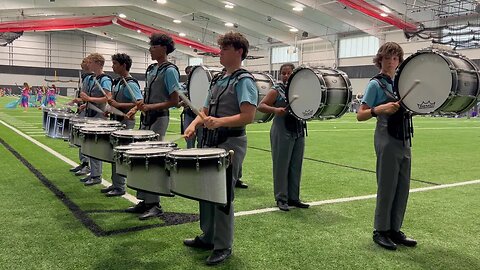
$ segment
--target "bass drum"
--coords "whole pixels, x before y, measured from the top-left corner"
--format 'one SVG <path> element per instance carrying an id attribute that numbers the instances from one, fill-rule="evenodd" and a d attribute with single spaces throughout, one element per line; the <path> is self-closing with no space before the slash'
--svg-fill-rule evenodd
<path id="1" fill-rule="evenodd" d="M 289 79 L 286 94 L 287 102 L 289 105 L 288 111 L 299 120 L 324 119 L 329 119 L 338 118 L 347 112 L 352 100 L 352 89 L 350 81 L 345 73 L 339 70 L 327 68 L 316 68 L 300 67 L 295 69 Z"/>
<path id="2" fill-rule="evenodd" d="M 222 68 L 216 67 L 211 67 L 201 65 L 192 67 L 191 72 L 188 77 L 187 91 L 190 99 L 193 105 L 196 108 L 200 110 L 204 107 L 210 86 L 210 83 L 214 76 L 222 71 Z"/>
<path id="3" fill-rule="evenodd" d="M 253 77 L 254 76 L 256 84 L 258 91 L 258 99 L 257 106 L 259 105 L 262 99 L 266 96 L 273 86 L 274 85 L 274 81 L 272 77 L 268 74 L 262 73 L 252 72 Z M 274 116 L 274 114 L 268 113 L 264 113 L 257 110 L 255 114 L 255 117 L 254 122 L 261 123 L 268 122 L 272 120 Z"/>
<path id="4" fill-rule="evenodd" d="M 402 106 L 414 114 L 459 114 L 467 111 L 475 105 L 480 94 L 480 75 L 478 67 L 469 59 L 453 51 L 445 51 L 430 49 L 426 49 L 418 52 L 407 58 L 398 68 L 394 83 L 396 92 L 401 99 L 405 95 L 417 79 L 421 82 L 402 100 Z"/>

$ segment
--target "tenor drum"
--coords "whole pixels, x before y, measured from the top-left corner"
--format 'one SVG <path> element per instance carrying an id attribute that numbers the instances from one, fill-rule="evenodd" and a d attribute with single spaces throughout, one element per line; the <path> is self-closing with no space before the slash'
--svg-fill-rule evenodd
<path id="1" fill-rule="evenodd" d="M 398 68 L 394 83 L 396 92 L 400 98 L 405 97 L 402 101 L 401 105 L 414 114 L 459 114 L 467 111 L 475 105 L 480 94 L 480 75 L 478 67 L 469 59 L 453 51 L 445 51 L 430 49 L 426 49 L 418 52 L 407 58 Z M 420 80 L 420 83 L 406 96 L 406 94 L 416 80 Z"/>
<path id="2" fill-rule="evenodd" d="M 45 130 L 46 136 L 53 138 L 57 138 L 66 139 L 69 137 L 69 130 L 68 130 L 70 118 L 72 118 L 73 114 L 66 113 L 62 112 L 54 112 L 52 111 L 48 113 L 47 117 L 47 121 Z"/>
<path id="3" fill-rule="evenodd" d="M 185 149 L 175 150 L 167 154 L 167 167 L 170 172 L 170 176 L 172 183 L 171 189 L 173 193 L 191 199 L 210 202 L 223 205 L 227 203 L 227 194 L 226 169 L 229 164 L 228 154 L 224 149 L 218 148 L 198 148 L 194 149 Z"/>
<path id="4" fill-rule="evenodd" d="M 274 80 L 273 79 L 270 75 L 263 73 L 252 72 L 253 77 L 254 76 L 258 91 L 258 106 L 261 101 L 268 93 L 270 91 L 274 84 Z M 273 119 L 274 115 L 275 114 L 269 113 L 264 113 L 257 110 L 255 114 L 254 122 L 262 123 L 267 122 Z"/>
<path id="5" fill-rule="evenodd" d="M 81 153 L 86 156 L 94 158 L 100 160 L 112 163 L 113 161 L 113 148 L 110 142 L 110 134 L 118 129 L 118 127 L 85 127 L 80 129 Z"/>
<path id="6" fill-rule="evenodd" d="M 114 148 L 115 147 L 121 145 L 126 145 L 135 142 L 139 142 L 153 140 L 157 140 L 158 138 L 158 134 L 151 130 L 117 130 L 111 134 L 111 142 Z"/>
<path id="7" fill-rule="evenodd" d="M 200 109 L 204 107 L 210 85 L 210 83 L 214 76 L 222 71 L 222 68 L 216 67 L 209 67 L 200 65 L 193 67 L 190 74 L 189 73 L 187 88 L 190 100 L 195 108 Z"/>
<path id="8" fill-rule="evenodd" d="M 352 100 L 352 89 L 350 81 L 345 73 L 338 70 L 326 68 L 318 68 L 298 67 L 289 78 L 288 85 L 286 92 L 287 103 L 290 104 L 288 108 L 289 112 L 299 120 L 322 119 L 327 119 L 338 118 L 347 112 Z M 293 100 L 294 96 L 299 97 Z"/>
<path id="9" fill-rule="evenodd" d="M 166 148 L 147 148 L 143 149 L 139 149 L 129 150 L 125 152 L 125 161 L 128 167 L 126 177 L 127 175 L 127 186 L 133 189 L 138 190 L 145 191 L 165 196 L 174 196 L 171 192 L 171 183 L 165 165 L 165 158 L 168 152 L 172 151 L 172 149 Z"/>
<path id="10" fill-rule="evenodd" d="M 70 146 L 74 146 L 73 141 L 74 139 L 73 134 L 74 136 L 73 130 L 74 132 L 73 126 L 76 124 L 85 123 L 90 122 L 88 121 L 92 119 L 91 118 L 76 116 L 71 118 L 70 118 L 68 131 L 69 129 L 69 135 L 68 139 Z"/>
<path id="11" fill-rule="evenodd" d="M 115 163 L 115 167 L 116 173 L 122 176 L 126 177 L 127 175 L 128 167 L 125 161 L 125 152 L 129 150 L 151 148 L 155 146 L 147 145 L 134 145 L 130 144 L 128 145 L 122 145 L 114 147 L 113 152 L 113 159 Z"/>

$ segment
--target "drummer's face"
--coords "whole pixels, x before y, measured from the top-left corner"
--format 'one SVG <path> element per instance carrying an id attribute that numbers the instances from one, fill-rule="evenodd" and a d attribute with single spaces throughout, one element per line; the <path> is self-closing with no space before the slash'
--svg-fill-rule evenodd
<path id="1" fill-rule="evenodd" d="M 395 71 L 399 64 L 399 57 L 395 55 L 390 55 L 392 56 L 384 56 L 382 59 L 382 69 L 386 70 L 387 71 Z"/>
<path id="2" fill-rule="evenodd" d="M 288 80 L 293 71 L 290 67 L 286 67 L 282 68 L 280 76 L 283 83 L 286 83 Z"/>

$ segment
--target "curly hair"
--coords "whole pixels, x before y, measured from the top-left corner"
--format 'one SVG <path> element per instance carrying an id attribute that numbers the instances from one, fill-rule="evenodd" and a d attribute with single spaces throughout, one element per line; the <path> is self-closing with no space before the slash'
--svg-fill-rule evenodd
<path id="1" fill-rule="evenodd" d="M 111 56 L 112 60 L 112 61 L 116 61 L 121 65 L 125 64 L 126 66 L 126 70 L 129 71 L 132 65 L 132 60 L 130 56 L 124 53 L 118 53 Z"/>
<path id="2" fill-rule="evenodd" d="M 88 58 L 89 60 L 98 64 L 102 66 L 103 67 L 105 63 L 105 59 L 101 54 L 97 53 L 93 53 L 88 56 Z"/>
<path id="3" fill-rule="evenodd" d="M 150 36 L 150 43 L 149 41 L 150 46 L 160 45 L 162 46 L 166 46 L 167 48 L 166 53 L 167 55 L 174 51 L 175 49 L 175 44 L 172 38 L 166 34 L 154 33 Z"/>
<path id="4" fill-rule="evenodd" d="M 218 40 L 217 41 L 218 45 L 222 47 L 230 46 L 234 47 L 235 50 L 243 49 L 242 58 L 243 61 L 247 56 L 248 54 L 249 43 L 247 39 L 241 34 L 236 32 L 231 31 L 229 32 L 228 32 L 224 35 L 219 36 Z"/>
<path id="5" fill-rule="evenodd" d="M 295 68 L 295 67 L 293 63 L 286 63 L 282 64 L 279 70 L 281 72 L 283 68 L 284 68 L 288 67 L 292 69 L 292 72 Z"/>
<path id="6" fill-rule="evenodd" d="M 381 64 L 383 57 L 385 57 L 398 56 L 400 65 L 404 60 L 404 54 L 403 50 L 400 46 L 400 45 L 394 42 L 387 42 L 381 46 L 373 60 L 373 62 L 377 68 L 381 69 L 382 68 Z"/>

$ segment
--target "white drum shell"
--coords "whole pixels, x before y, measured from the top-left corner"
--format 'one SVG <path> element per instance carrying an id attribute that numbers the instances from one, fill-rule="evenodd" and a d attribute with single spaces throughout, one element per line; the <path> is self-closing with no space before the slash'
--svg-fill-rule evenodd
<path id="1" fill-rule="evenodd" d="M 113 156 L 113 148 L 110 142 L 110 134 L 119 128 L 109 127 L 102 128 L 100 127 L 88 127 L 80 129 L 81 147 L 81 153 L 87 156 L 110 163 L 114 163 Z"/>

